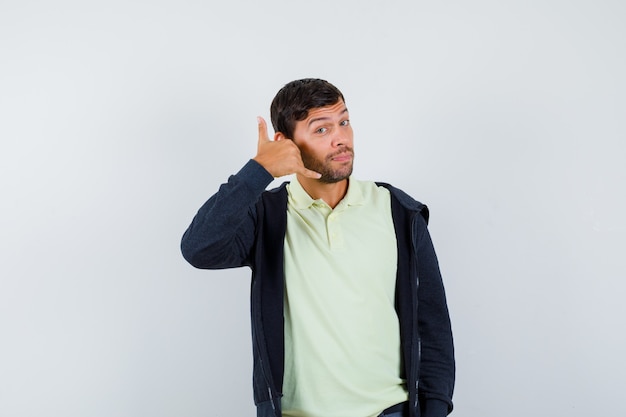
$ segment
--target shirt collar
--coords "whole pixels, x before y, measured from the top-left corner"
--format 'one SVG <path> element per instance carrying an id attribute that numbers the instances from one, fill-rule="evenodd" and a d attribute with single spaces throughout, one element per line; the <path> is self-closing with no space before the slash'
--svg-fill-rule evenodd
<path id="1" fill-rule="evenodd" d="M 297 179 L 298 178 L 294 176 L 288 187 L 288 191 L 291 202 L 295 208 L 299 210 L 306 209 L 317 203 L 322 203 L 327 204 L 321 200 L 315 200 L 309 196 Z M 359 205 L 363 205 L 363 190 L 360 182 L 350 177 L 349 180 L 347 193 L 335 208 Z"/>

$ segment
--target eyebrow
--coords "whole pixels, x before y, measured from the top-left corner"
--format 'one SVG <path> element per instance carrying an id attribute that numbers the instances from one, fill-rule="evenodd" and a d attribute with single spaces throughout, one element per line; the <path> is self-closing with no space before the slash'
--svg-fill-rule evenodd
<path id="1" fill-rule="evenodd" d="M 327 120 L 331 118 L 332 117 L 326 116 L 325 117 L 321 117 L 312 119 L 308 122 L 307 126 L 309 126 L 315 122 L 320 121 Z M 348 110 L 346 106 L 340 114 L 341 115 L 345 114 L 343 113 L 348 113 Z"/>

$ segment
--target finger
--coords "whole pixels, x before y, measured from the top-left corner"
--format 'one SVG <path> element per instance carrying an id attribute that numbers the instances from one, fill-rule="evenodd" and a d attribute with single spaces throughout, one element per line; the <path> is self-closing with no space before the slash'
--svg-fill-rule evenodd
<path id="1" fill-rule="evenodd" d="M 267 125 L 265 121 L 262 117 L 258 116 L 257 118 L 258 126 L 258 137 L 259 143 L 266 142 L 270 141 L 267 130 Z"/>
<path id="2" fill-rule="evenodd" d="M 313 171 L 303 167 L 299 172 L 302 175 L 308 178 L 314 179 L 318 179 L 321 178 L 321 174 L 315 171 Z"/>

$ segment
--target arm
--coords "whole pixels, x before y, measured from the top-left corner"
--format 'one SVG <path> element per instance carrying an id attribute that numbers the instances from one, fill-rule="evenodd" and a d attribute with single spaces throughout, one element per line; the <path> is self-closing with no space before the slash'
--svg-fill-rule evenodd
<path id="1" fill-rule="evenodd" d="M 248 256 L 254 240 L 256 217 L 254 206 L 261 194 L 273 179 L 272 175 L 254 160 L 250 160 L 238 173 L 230 177 L 227 183 L 221 185 L 218 191 L 201 207 L 183 236 L 181 243 L 181 250 L 184 257 L 190 264 L 198 268 L 213 269 L 236 267 L 246 265 Z"/>
<path id="2" fill-rule="evenodd" d="M 258 131 L 259 135 L 257 155 L 244 166 L 238 173 L 234 175 L 201 207 L 183 236 L 181 244 L 181 250 L 185 259 L 196 268 L 215 269 L 237 267 L 249 264 L 248 257 L 254 241 L 256 222 L 255 204 L 261 194 L 274 178 L 290 174 L 297 173 L 313 178 L 319 178 L 319 174 L 304 167 L 299 150 L 293 141 L 285 139 L 283 134 L 277 133 L 273 142 L 268 138 L 266 122 L 258 117 Z"/>
<path id="3" fill-rule="evenodd" d="M 418 228 L 416 247 L 417 252 L 419 284 L 418 291 L 418 322 L 421 345 L 421 355 L 419 389 L 418 393 L 421 403 L 422 417 L 445 417 L 452 409 L 452 399 L 455 377 L 455 366 L 453 340 L 445 293 L 437 259 L 430 235 L 427 228 L 425 219 L 421 216 L 417 216 Z"/>

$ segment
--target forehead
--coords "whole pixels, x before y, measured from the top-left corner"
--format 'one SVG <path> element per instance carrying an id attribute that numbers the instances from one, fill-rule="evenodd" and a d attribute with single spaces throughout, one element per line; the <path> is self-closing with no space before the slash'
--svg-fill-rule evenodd
<path id="1" fill-rule="evenodd" d="M 348 112 L 344 101 L 340 99 L 337 103 L 327 106 L 310 109 L 306 118 L 302 122 L 308 124 L 317 120 L 337 117 L 341 117 Z"/>

